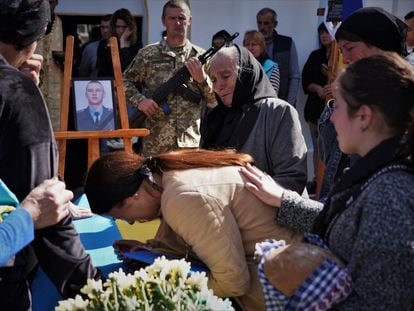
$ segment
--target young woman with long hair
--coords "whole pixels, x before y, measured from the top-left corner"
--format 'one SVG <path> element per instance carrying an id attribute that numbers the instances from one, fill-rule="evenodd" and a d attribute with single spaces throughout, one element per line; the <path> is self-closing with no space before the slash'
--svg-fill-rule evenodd
<path id="1" fill-rule="evenodd" d="M 244 310 L 264 310 L 264 299 L 258 277 L 257 265 L 253 259 L 256 243 L 268 238 L 283 239 L 288 243 L 301 240 L 302 234 L 275 224 L 274 217 L 274 207 L 264 204 L 247 190 L 239 172 L 240 168 L 254 161 L 249 155 L 226 151 L 188 150 L 167 153 L 147 158 L 123 152 L 115 152 L 104 155 L 91 166 L 86 183 L 85 192 L 94 213 L 107 215 L 130 222 L 151 220 L 162 215 L 161 224 L 155 238 L 148 244 L 158 250 L 183 257 L 188 254 L 205 263 L 209 270 L 209 285 L 216 295 L 223 297 L 233 297 Z M 117 247 L 124 247 L 121 242 Z"/>

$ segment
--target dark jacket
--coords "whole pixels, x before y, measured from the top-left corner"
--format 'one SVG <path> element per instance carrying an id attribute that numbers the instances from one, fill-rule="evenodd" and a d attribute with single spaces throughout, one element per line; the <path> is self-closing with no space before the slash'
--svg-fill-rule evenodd
<path id="1" fill-rule="evenodd" d="M 358 159 L 342 176 L 333 188 L 322 211 L 322 203 L 302 198 L 294 192 L 285 192 L 283 196 L 281 206 L 278 210 L 278 223 L 295 229 L 307 231 L 313 226 L 313 230 L 322 236 L 334 254 L 342 259 L 351 275 L 353 288 L 350 296 L 332 309 L 337 310 L 414 310 L 414 250 L 414 175 L 411 164 L 407 164 L 402 156 L 397 152 L 399 139 L 393 138 L 381 143 L 362 158 Z"/>
<path id="2" fill-rule="evenodd" d="M 337 134 L 334 126 L 330 119 L 333 112 L 333 109 L 326 104 L 324 109 L 320 116 L 318 127 L 319 134 L 318 139 L 318 145 L 320 157 L 325 165 L 325 169 L 320 194 L 320 201 L 324 203 L 332 187 L 342 174 L 344 169 L 350 165 L 358 156 L 349 156 L 341 152 L 337 138 Z"/>
<path id="3" fill-rule="evenodd" d="M 281 35 L 274 31 L 273 34 L 273 51 L 269 56 L 278 63 L 280 72 L 280 86 L 278 96 L 280 98 L 287 101 L 294 106 L 296 105 L 297 93 L 300 82 L 300 74 L 297 51 L 294 42 L 291 37 Z"/>
<path id="4" fill-rule="evenodd" d="M 36 186 L 44 180 L 57 175 L 57 149 L 45 103 L 37 86 L 26 76 L 7 64 L 0 54 L 0 177 L 17 196 L 20 201 Z M 99 272 L 92 265 L 89 255 L 85 253 L 83 246 L 69 216 L 55 225 L 35 232 L 35 238 L 31 245 L 42 268 L 63 296 L 74 296 L 84 284 L 87 278 L 97 277 Z M 28 247 L 17 254 L 14 265 L 6 268 L 0 268 L 0 297 L 2 310 L 27 310 L 30 306 L 30 300 L 27 276 L 34 266 L 33 256 L 29 256 Z"/>
<path id="5" fill-rule="evenodd" d="M 307 122 L 311 122 L 316 124 L 323 110 L 325 105 L 325 101 L 319 97 L 317 93 L 307 91 L 307 87 L 312 83 L 319 85 L 323 88 L 327 83 L 328 79 L 327 76 L 322 73 L 322 64 L 328 65 L 328 59 L 326 55 L 326 48 L 322 48 L 317 50 L 312 51 L 302 70 L 302 84 L 304 93 L 308 95 L 304 110 L 304 117 Z"/>
<path id="6" fill-rule="evenodd" d="M 91 115 L 88 107 L 78 112 L 77 113 L 77 130 L 82 130 L 80 131 L 87 130 L 85 131 L 94 130 L 111 130 L 115 129 L 114 116 L 113 109 L 108 109 L 110 108 L 103 107 L 102 115 L 98 123 L 95 122 Z"/>
<path id="7" fill-rule="evenodd" d="M 114 77 L 113 67 L 111 53 L 109 45 L 107 40 L 103 39 L 99 43 L 97 51 L 97 56 L 96 65 L 97 73 L 98 77 Z M 137 54 L 139 49 L 142 48 L 142 44 L 140 42 L 136 42 L 136 43 L 128 47 L 123 48 L 119 49 L 119 54 L 121 66 L 121 72 L 123 72 L 129 65 Z"/>
<path id="8" fill-rule="evenodd" d="M 217 96 L 218 105 L 210 111 L 205 120 L 204 128 L 202 130 L 203 148 L 217 149 L 222 148 L 233 148 L 240 152 L 250 154 L 256 161 L 256 165 L 270 175 L 280 184 L 301 194 L 306 184 L 306 144 L 301 129 L 298 115 L 293 106 L 282 100 L 277 98 L 275 91 L 263 71 L 261 65 L 247 49 L 236 45 L 240 54 L 240 67 L 233 97 L 232 107 L 228 108 L 222 103 L 221 99 Z"/>

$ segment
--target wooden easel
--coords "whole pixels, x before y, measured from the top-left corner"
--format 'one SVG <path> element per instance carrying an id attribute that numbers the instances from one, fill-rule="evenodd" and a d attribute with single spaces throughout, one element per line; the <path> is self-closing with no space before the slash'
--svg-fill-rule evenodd
<path id="1" fill-rule="evenodd" d="M 66 39 L 66 43 L 64 69 L 64 78 L 61 105 L 60 130 L 55 132 L 55 137 L 59 144 L 59 165 L 58 170 L 60 176 L 64 176 L 66 157 L 66 141 L 72 139 L 88 139 L 88 145 L 87 164 L 89 168 L 92 164 L 100 155 L 100 149 L 99 138 L 123 138 L 126 152 L 133 152 L 132 148 L 131 137 L 144 137 L 149 135 L 149 130 L 144 128 L 136 129 L 130 129 L 129 124 L 126 106 L 126 102 L 122 79 L 120 60 L 119 56 L 117 38 L 111 37 L 109 41 L 114 72 L 114 85 L 116 92 L 117 102 L 120 119 L 121 129 L 105 131 L 68 131 L 68 125 L 69 103 L 72 80 L 73 50 L 74 43 L 74 37 L 69 35 Z"/>

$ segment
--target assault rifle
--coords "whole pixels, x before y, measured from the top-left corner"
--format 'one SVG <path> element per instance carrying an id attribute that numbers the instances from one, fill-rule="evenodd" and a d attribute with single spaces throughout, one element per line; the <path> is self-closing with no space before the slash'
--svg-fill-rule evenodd
<path id="1" fill-rule="evenodd" d="M 153 94 L 152 99 L 154 101 L 161 107 L 166 115 L 170 114 L 171 112 L 169 105 L 166 101 L 167 97 L 171 92 L 175 91 L 177 92 L 186 99 L 193 102 L 199 102 L 201 99 L 201 95 L 191 90 L 186 84 L 187 79 L 191 76 L 190 72 L 184 64 L 170 79 L 156 89 Z M 204 53 L 198 57 L 201 64 L 205 64 L 209 58 L 210 58 L 219 50 L 224 46 L 232 42 L 235 38 L 239 36 L 239 32 L 235 32 L 232 36 L 228 38 L 224 44 L 217 48 L 214 48 L 213 46 Z M 145 113 L 138 111 L 131 119 L 131 123 L 140 126 L 142 125 L 146 117 Z"/>

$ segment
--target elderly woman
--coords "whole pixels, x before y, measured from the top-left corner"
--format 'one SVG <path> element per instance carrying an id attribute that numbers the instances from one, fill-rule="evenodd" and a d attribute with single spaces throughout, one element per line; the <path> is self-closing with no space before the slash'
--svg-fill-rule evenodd
<path id="1" fill-rule="evenodd" d="M 243 46 L 247 48 L 260 63 L 262 67 L 273 87 L 277 96 L 279 92 L 280 82 L 280 72 L 278 64 L 274 61 L 267 55 L 265 39 L 262 33 L 256 30 L 249 30 L 245 32 L 243 42 Z"/>
<path id="2" fill-rule="evenodd" d="M 211 110 L 204 121 L 202 132 L 202 147 L 211 149 L 232 148 L 252 156 L 255 160 L 258 167 L 265 171 L 283 186 L 299 193 L 303 192 L 307 179 L 306 156 L 306 146 L 297 112 L 294 107 L 282 100 L 277 98 L 273 88 L 263 71 L 260 64 L 248 50 L 235 44 L 234 46 L 222 48 L 212 57 L 208 73 L 212 81 L 218 104 L 215 108 Z"/>
<path id="3" fill-rule="evenodd" d="M 277 223 L 304 231 L 312 230 L 320 235 L 330 247 L 331 251 L 345 263 L 350 272 L 353 283 L 353 289 L 349 297 L 337 306 L 336 310 L 414 310 L 414 182 L 413 164 L 414 148 L 413 123 L 414 74 L 413 67 L 395 53 L 384 53 L 384 55 L 371 56 L 360 60 L 349 66 L 333 85 L 334 109 L 331 119 L 338 134 L 338 140 L 341 151 L 347 154 L 355 154 L 359 157 L 334 186 L 324 207 L 318 202 L 303 198 L 293 192 L 283 188 L 254 168 L 242 169 L 242 173 L 249 181 L 247 188 L 268 204 L 278 207 Z"/>
<path id="4" fill-rule="evenodd" d="M 233 297 L 244 310 L 264 310 L 264 299 L 258 278 L 257 265 L 253 259 L 255 244 L 268 238 L 283 239 L 289 242 L 300 241 L 303 235 L 274 223 L 274 208 L 261 202 L 245 188 L 239 171 L 240 167 L 252 162 L 252 158 L 245 154 L 238 154 L 232 151 L 187 150 L 174 152 L 146 158 L 123 152 L 108 153 L 92 165 L 87 177 L 85 191 L 93 212 L 107 215 L 130 222 L 150 220 L 162 215 L 161 225 L 154 240 L 148 244 L 160 251 L 183 257 L 189 253 L 206 264 L 209 270 L 209 285 L 216 295 L 223 297 Z M 115 245 L 123 250 L 135 247 L 128 241 L 127 245 L 121 242 Z"/>

